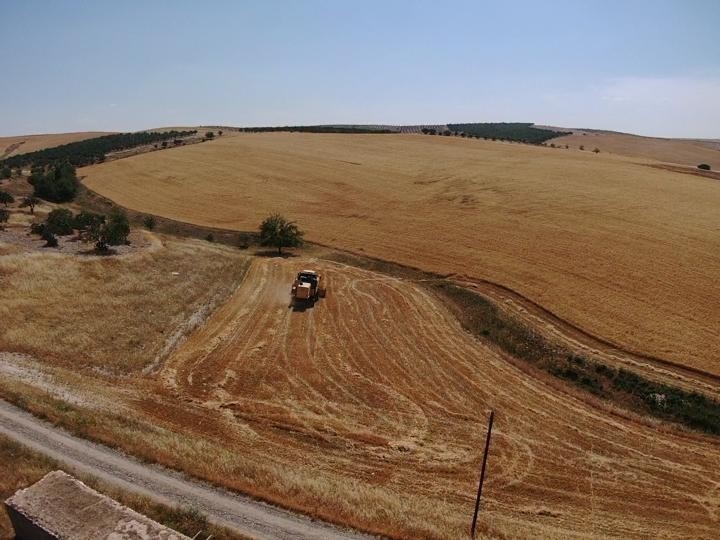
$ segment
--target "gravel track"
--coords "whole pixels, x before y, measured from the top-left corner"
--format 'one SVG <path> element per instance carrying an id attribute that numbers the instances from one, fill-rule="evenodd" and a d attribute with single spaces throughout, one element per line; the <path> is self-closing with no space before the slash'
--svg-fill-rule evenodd
<path id="1" fill-rule="evenodd" d="M 39 419 L 0 399 L 0 433 L 60 462 L 71 472 L 87 473 L 123 489 L 145 495 L 165 504 L 194 507 L 207 516 L 209 521 L 236 531 L 251 538 L 268 539 L 284 538 L 291 539 L 354 539 L 371 537 L 315 520 L 189 479 L 178 473 L 152 465 L 145 464 L 109 448 L 78 438 Z"/>

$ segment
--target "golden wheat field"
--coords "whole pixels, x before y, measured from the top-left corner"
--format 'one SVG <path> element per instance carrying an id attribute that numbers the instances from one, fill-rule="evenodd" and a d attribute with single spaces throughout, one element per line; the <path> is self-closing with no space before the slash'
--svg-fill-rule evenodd
<path id="1" fill-rule="evenodd" d="M 82 169 L 85 185 L 124 206 L 198 224 L 241 230 L 254 230 L 265 216 L 276 210 L 299 222 L 309 240 L 462 278 L 485 279 L 511 288 L 563 319 L 624 348 L 720 375 L 720 216 L 720 184 L 715 180 L 663 171 L 613 155 L 454 138 L 404 135 L 231 134 L 208 143 L 143 155 Z"/>
<path id="2" fill-rule="evenodd" d="M 612 132 L 585 131 L 579 130 L 570 135 L 564 136 L 551 140 L 546 144 L 568 145 L 576 149 L 582 144 L 587 152 L 598 148 L 601 152 L 605 152 L 644 159 L 649 159 L 695 167 L 699 164 L 704 163 L 711 165 L 713 170 L 720 169 L 720 142 L 713 142 L 697 140 L 647 137 L 629 134 Z"/>
<path id="3" fill-rule="evenodd" d="M 71 133 L 47 134 L 16 136 L 0 137 L 0 158 L 8 157 L 24 153 L 32 152 L 70 143 L 110 134 L 112 132 L 75 132 Z"/>

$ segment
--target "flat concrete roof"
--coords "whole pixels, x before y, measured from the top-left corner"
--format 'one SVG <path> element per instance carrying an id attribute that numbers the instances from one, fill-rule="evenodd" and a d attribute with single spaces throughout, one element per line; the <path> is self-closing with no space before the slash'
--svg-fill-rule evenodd
<path id="1" fill-rule="evenodd" d="M 62 471 L 55 471 L 49 473 L 30 487 L 18 491 L 5 501 L 13 524 L 17 528 L 16 521 L 22 521 L 22 527 L 41 529 L 53 537 L 83 540 L 102 538 L 110 540 L 185 540 L 189 538 L 164 526 L 102 494 Z M 19 515 L 13 516 L 13 511 Z"/>

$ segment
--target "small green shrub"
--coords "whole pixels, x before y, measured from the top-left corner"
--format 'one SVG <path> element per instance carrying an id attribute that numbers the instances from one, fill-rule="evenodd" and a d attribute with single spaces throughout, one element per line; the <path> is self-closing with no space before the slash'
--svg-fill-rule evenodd
<path id="1" fill-rule="evenodd" d="M 41 238 L 46 241 L 45 247 L 58 247 L 58 239 L 47 227 L 43 227 L 41 234 Z"/>
<path id="2" fill-rule="evenodd" d="M 2 204 L 7 207 L 7 205 L 14 202 L 15 200 L 13 196 L 9 193 L 5 191 L 0 191 L 0 204 Z"/>
<path id="3" fill-rule="evenodd" d="M 72 234 L 74 229 L 75 221 L 73 214 L 70 210 L 64 208 L 60 208 L 51 211 L 46 220 L 46 228 L 49 234 L 63 236 Z"/>

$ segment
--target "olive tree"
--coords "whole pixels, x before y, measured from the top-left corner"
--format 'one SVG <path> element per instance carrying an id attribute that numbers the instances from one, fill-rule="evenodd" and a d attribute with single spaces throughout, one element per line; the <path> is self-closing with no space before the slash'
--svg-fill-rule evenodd
<path id="1" fill-rule="evenodd" d="M 279 214 L 273 214 L 265 219 L 260 226 L 260 245 L 277 248 L 278 254 L 282 255 L 282 248 L 297 247 L 301 246 L 303 243 L 304 232 L 300 230 L 296 223 L 288 220 Z"/>

